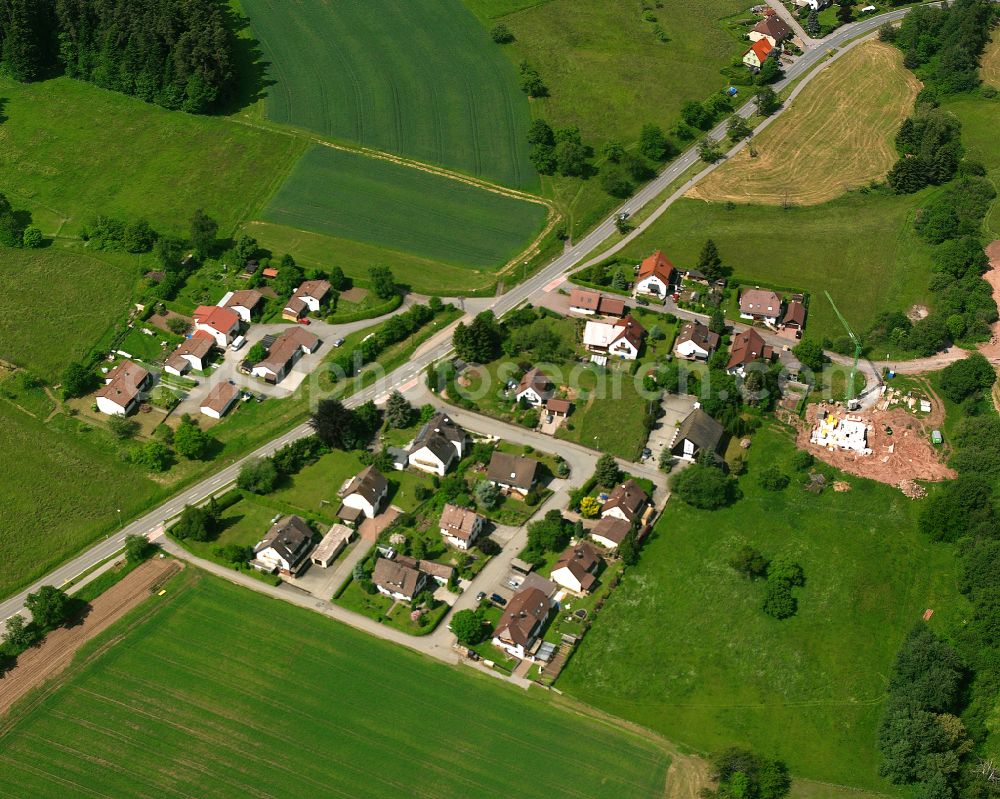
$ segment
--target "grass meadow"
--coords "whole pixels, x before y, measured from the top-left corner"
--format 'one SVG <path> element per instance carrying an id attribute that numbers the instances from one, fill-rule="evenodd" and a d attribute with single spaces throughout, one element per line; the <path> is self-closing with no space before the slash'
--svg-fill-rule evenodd
<path id="1" fill-rule="evenodd" d="M 968 157 L 981 163 L 988 169 L 988 175 L 996 187 L 1000 188 L 1000 152 L 996 140 L 996 130 L 997 120 L 1000 115 L 1000 99 L 987 99 L 975 96 L 967 96 L 947 103 L 944 107 L 956 115 L 962 123 L 962 139 Z M 1000 237 L 1000 201 L 994 201 L 992 209 L 985 221 L 986 232 L 995 239 Z M 990 44 L 991 50 L 1000 54 L 998 42 Z M 1000 62 L 1000 55 L 994 57 Z"/>
<path id="2" fill-rule="evenodd" d="M 395 250 L 458 266 L 486 269 L 498 269 L 528 246 L 542 228 L 548 211 L 544 205 L 502 195 L 428 172 L 342 150 L 316 145 L 305 154 L 262 214 L 265 221 L 385 248 L 382 261 L 390 264 Z"/>
<path id="3" fill-rule="evenodd" d="M 527 189 L 538 189 L 538 177 L 529 161 L 526 134 L 530 118 L 527 98 L 519 89 L 516 69 L 460 0 L 412 0 L 403 4 L 388 0 L 342 3 L 289 3 L 278 0 L 240 0 L 269 69 L 266 111 L 271 120 L 300 127 L 326 136 L 452 168 L 499 183 Z"/>
<path id="4" fill-rule="evenodd" d="M 931 545 L 917 533 L 915 522 L 920 506 L 889 486 L 841 475 L 852 490 L 812 495 L 795 482 L 779 494 L 765 491 L 756 484 L 760 468 L 774 463 L 790 475 L 789 459 L 794 450 L 790 433 L 767 427 L 753 436 L 748 474 L 739 479 L 744 498 L 721 512 L 699 511 L 671 498 L 637 567 L 626 574 L 557 684 L 561 689 L 608 712 L 650 727 L 680 744 L 701 751 L 742 743 L 783 758 L 796 776 L 891 792 L 891 786 L 877 776 L 878 759 L 875 737 L 892 659 L 905 633 L 932 607 L 934 627 L 959 625 L 965 607 L 955 589 L 956 567 L 948 545 Z M 729 559 L 741 545 L 752 545 L 770 557 L 787 553 L 803 566 L 807 583 L 797 590 L 798 614 L 780 622 L 762 613 L 764 583 L 747 581 L 728 566 Z"/>
<path id="5" fill-rule="evenodd" d="M 132 220 L 143 216 L 160 232 L 186 236 L 192 212 L 200 207 L 219 222 L 221 234 L 226 234 L 264 201 L 304 147 L 298 139 L 216 118 L 174 112 L 67 77 L 23 85 L 0 77 L 4 121 L 0 128 L 0 184 L 14 206 L 30 210 L 45 234 L 62 233 L 75 234 L 87 220 L 100 213 Z"/>
<path id="6" fill-rule="evenodd" d="M 135 612 L 150 614 L 121 641 L 99 649 L 124 627 L 120 624 L 87 650 L 90 660 L 77 662 L 56 690 L 16 707 L 0 732 L 0 793 L 15 795 L 55 795 L 81 785 L 94 795 L 303 796 L 381 797 L 402 792 L 417 797 L 501 796 L 514 784 L 524 797 L 579 796 L 621 799 L 662 796 L 669 758 L 655 743 L 548 704 L 544 697 L 435 662 L 307 611 L 254 593 L 190 569 L 166 586 L 168 592 Z"/>

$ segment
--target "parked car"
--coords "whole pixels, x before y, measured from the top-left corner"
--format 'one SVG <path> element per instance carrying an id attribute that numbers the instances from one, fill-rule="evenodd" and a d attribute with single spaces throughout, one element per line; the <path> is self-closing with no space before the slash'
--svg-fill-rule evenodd
<path id="1" fill-rule="evenodd" d="M 648 448 L 644 448 L 642 452 L 642 459 L 647 459 L 651 457 L 652 455 L 652 451 Z"/>
<path id="2" fill-rule="evenodd" d="M 342 346 L 345 342 L 345 338 L 338 338 L 337 340 L 333 342 L 333 346 L 338 348 Z"/>
<path id="3" fill-rule="evenodd" d="M 304 325 L 308 325 L 307 326 L 311 324 L 310 319 L 307 317 L 302 317 L 297 320 L 297 323 Z"/>
<path id="4" fill-rule="evenodd" d="M 642 297 L 636 297 L 635 301 L 637 305 L 645 306 L 649 306 L 649 301 Z"/>
<path id="5" fill-rule="evenodd" d="M 480 602 L 486 597 L 486 593 L 481 591 L 477 593 L 476 598 L 476 602 Z"/>
<path id="6" fill-rule="evenodd" d="M 246 341 L 245 336 L 239 335 L 234 339 L 230 345 L 230 349 L 233 351 L 237 351 L 244 345 Z"/>
<path id="7" fill-rule="evenodd" d="M 507 600 L 497 593 L 492 593 L 489 599 L 494 603 L 501 606 L 505 606 L 507 604 Z"/>

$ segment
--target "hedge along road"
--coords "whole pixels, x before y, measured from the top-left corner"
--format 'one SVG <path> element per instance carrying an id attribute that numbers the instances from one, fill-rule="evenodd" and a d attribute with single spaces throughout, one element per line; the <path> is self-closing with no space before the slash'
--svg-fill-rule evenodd
<path id="1" fill-rule="evenodd" d="M 49 573 L 32 585 L 0 603 L 0 621 L 14 614 L 31 615 L 23 608 L 26 595 L 45 585 L 62 585 L 120 552 L 128 534 L 157 535 L 165 522 L 177 516 L 186 505 L 198 504 L 234 483 L 242 465 L 250 459 L 269 456 L 288 443 L 312 433 L 308 424 L 302 424 L 181 493 L 145 515 L 125 526 L 114 535 Z M 577 243 L 533 276 L 485 306 L 499 317 L 545 290 L 546 286 L 580 264 L 616 232 L 616 220 L 621 212 L 634 213 L 655 200 L 666 188 L 699 160 L 696 145 L 683 153 L 662 172 Z M 904 8 L 860 21 L 844 27 L 820 45 L 808 51 L 786 71 L 786 77 L 773 86 L 778 91 L 817 66 L 830 53 L 850 40 L 874 31 L 884 22 L 902 19 L 910 9 Z M 345 400 L 345 406 L 354 407 L 420 378 L 426 367 L 447 355 L 451 349 L 450 339 L 443 339 L 439 345 L 428 349 L 382 379 Z M 700 179 L 715 169 L 717 165 L 709 165 L 680 189 L 669 196 L 636 231 L 636 234 Z M 756 105 L 750 100 L 735 112 L 745 118 L 751 117 Z M 720 140 L 726 133 L 726 120 L 708 133 L 712 138 Z"/>

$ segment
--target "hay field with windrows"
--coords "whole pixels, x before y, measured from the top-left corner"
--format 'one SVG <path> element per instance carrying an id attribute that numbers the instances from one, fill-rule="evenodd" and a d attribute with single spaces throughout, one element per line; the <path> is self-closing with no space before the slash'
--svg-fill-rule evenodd
<path id="1" fill-rule="evenodd" d="M 382 261 L 391 266 L 392 252 L 403 252 L 449 264 L 476 269 L 499 269 L 530 245 L 543 228 L 548 208 L 542 203 L 520 199 L 392 161 L 316 144 L 306 153 L 262 213 L 264 221 L 334 237 L 367 243 L 388 250 Z M 335 264 L 338 249 L 331 245 L 330 257 Z"/>
<path id="2" fill-rule="evenodd" d="M 994 33 L 993 38 L 982 55 L 980 74 L 984 83 L 995 88 L 1000 89 L 1000 33 Z"/>
<path id="3" fill-rule="evenodd" d="M 815 206 L 885 176 L 897 157 L 893 140 L 903 119 L 910 113 L 921 84 L 902 64 L 902 54 L 891 45 L 873 41 L 857 46 L 807 84 L 785 112 L 733 158 L 704 179 L 688 196 L 706 200 L 776 205 L 786 203 Z"/>
<path id="4" fill-rule="evenodd" d="M 329 137 L 447 167 L 503 184 L 537 191 L 539 178 L 528 160 L 527 129 L 530 119 L 527 97 L 520 90 L 515 65 L 490 38 L 487 30 L 459 0 L 368 0 L 364 2 L 289 3 L 285 0 L 241 0 L 268 68 L 267 117 Z"/>
<path id="5" fill-rule="evenodd" d="M 381 797 L 401 795 L 431 799 L 510 795 L 548 799 L 553 796 L 604 799 L 652 799 L 663 796 L 669 757 L 657 742 L 552 706 L 546 695 L 508 686 L 463 667 L 448 667 L 310 612 L 190 569 L 138 610 L 148 618 L 101 652 L 125 626 L 120 624 L 95 641 L 96 655 L 64 674 L 64 683 L 49 694 L 15 707 L 0 733 L 0 796 L 31 796 L 296 797 Z"/>

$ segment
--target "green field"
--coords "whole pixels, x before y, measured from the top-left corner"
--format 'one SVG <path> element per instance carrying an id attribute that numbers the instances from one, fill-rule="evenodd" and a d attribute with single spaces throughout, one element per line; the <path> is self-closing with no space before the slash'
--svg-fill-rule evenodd
<path id="1" fill-rule="evenodd" d="M 962 122 L 962 138 L 968 157 L 978 161 L 986 166 L 990 179 L 1000 190 L 1000 149 L 996 141 L 996 120 L 1000 112 L 1000 100 L 995 99 L 989 100 L 977 97 L 964 97 L 946 104 L 945 108 L 955 114 Z M 985 222 L 986 232 L 995 239 L 1000 237 L 1000 201 L 994 201 L 993 207 Z"/>
<path id="2" fill-rule="evenodd" d="M 752 438 L 749 473 L 739 481 L 746 498 L 717 513 L 698 511 L 671 498 L 637 568 L 628 571 L 557 684 L 560 688 L 611 713 L 653 728 L 679 743 L 701 751 L 742 743 L 784 758 L 796 776 L 888 791 L 891 787 L 877 776 L 879 757 L 874 740 L 890 666 L 902 637 L 928 607 L 934 609 L 933 626 L 946 630 L 960 623 L 966 609 L 955 589 L 956 568 L 949 545 L 931 545 L 917 533 L 915 521 L 921 506 L 889 486 L 846 476 L 852 490 L 810 495 L 794 482 L 781 493 L 765 492 L 756 481 L 761 465 L 776 464 L 789 475 L 790 434 L 767 427 Z M 788 553 L 804 567 L 806 585 L 796 591 L 800 605 L 796 617 L 779 622 L 762 613 L 763 584 L 746 581 L 727 565 L 737 548 L 749 543 L 770 557 Z"/>
<path id="3" fill-rule="evenodd" d="M 290 4 L 281 0 L 240 0 L 269 68 L 266 108 L 268 117 L 338 139 L 452 168 L 508 185 L 537 190 L 538 178 L 527 158 L 526 130 L 530 119 L 527 97 L 520 91 L 515 67 L 489 37 L 487 32 L 458 0 L 420 0 Z"/>
<path id="4" fill-rule="evenodd" d="M 779 206 L 738 205 L 728 210 L 725 204 L 683 198 L 671 206 L 651 227 L 623 250 L 624 256 L 638 260 L 659 248 L 680 268 L 694 268 L 706 238 L 715 240 L 723 260 L 738 281 L 809 292 L 812 296 L 806 328 L 807 338 L 838 337 L 844 332 L 823 292 L 828 290 L 842 313 L 857 332 L 865 329 L 880 310 L 906 310 L 915 303 L 930 303 L 928 282 L 931 271 L 931 248 L 919 241 L 912 228 L 912 217 L 929 195 L 926 191 L 916 195 L 898 196 L 851 194 L 819 206 L 783 208 Z"/>
<path id="5" fill-rule="evenodd" d="M 167 585 L 167 594 L 148 600 L 162 606 L 124 639 L 71 671 L 65 684 L 40 701 L 20 706 L 0 738 L 0 794 L 22 796 L 63 795 L 84 784 L 88 795 L 141 795 L 218 797 L 277 796 L 383 797 L 403 792 L 416 797 L 502 796 L 516 786 L 519 797 L 573 796 L 618 799 L 662 796 L 669 757 L 655 743 L 549 705 L 545 697 L 432 661 L 283 602 L 273 600 L 190 570 Z"/>
<path id="6" fill-rule="evenodd" d="M 526 248 L 543 227 L 546 214 L 545 205 L 513 198 L 392 162 L 316 145 L 306 153 L 264 211 L 265 221 L 385 248 L 383 262 L 390 264 L 395 251 L 465 267 L 497 269 Z"/>
<path id="7" fill-rule="evenodd" d="M 224 235 L 261 204 L 304 147 L 298 139 L 220 119 L 169 111 L 83 82 L 62 78 L 25 85 L 0 78 L 4 120 L 0 128 L 0 185 L 16 207 L 28 207 L 45 233 L 63 232 L 76 233 L 84 222 L 100 213 L 130 219 L 146 217 L 157 230 L 185 236 L 192 212 L 200 207 L 217 220 Z"/>

